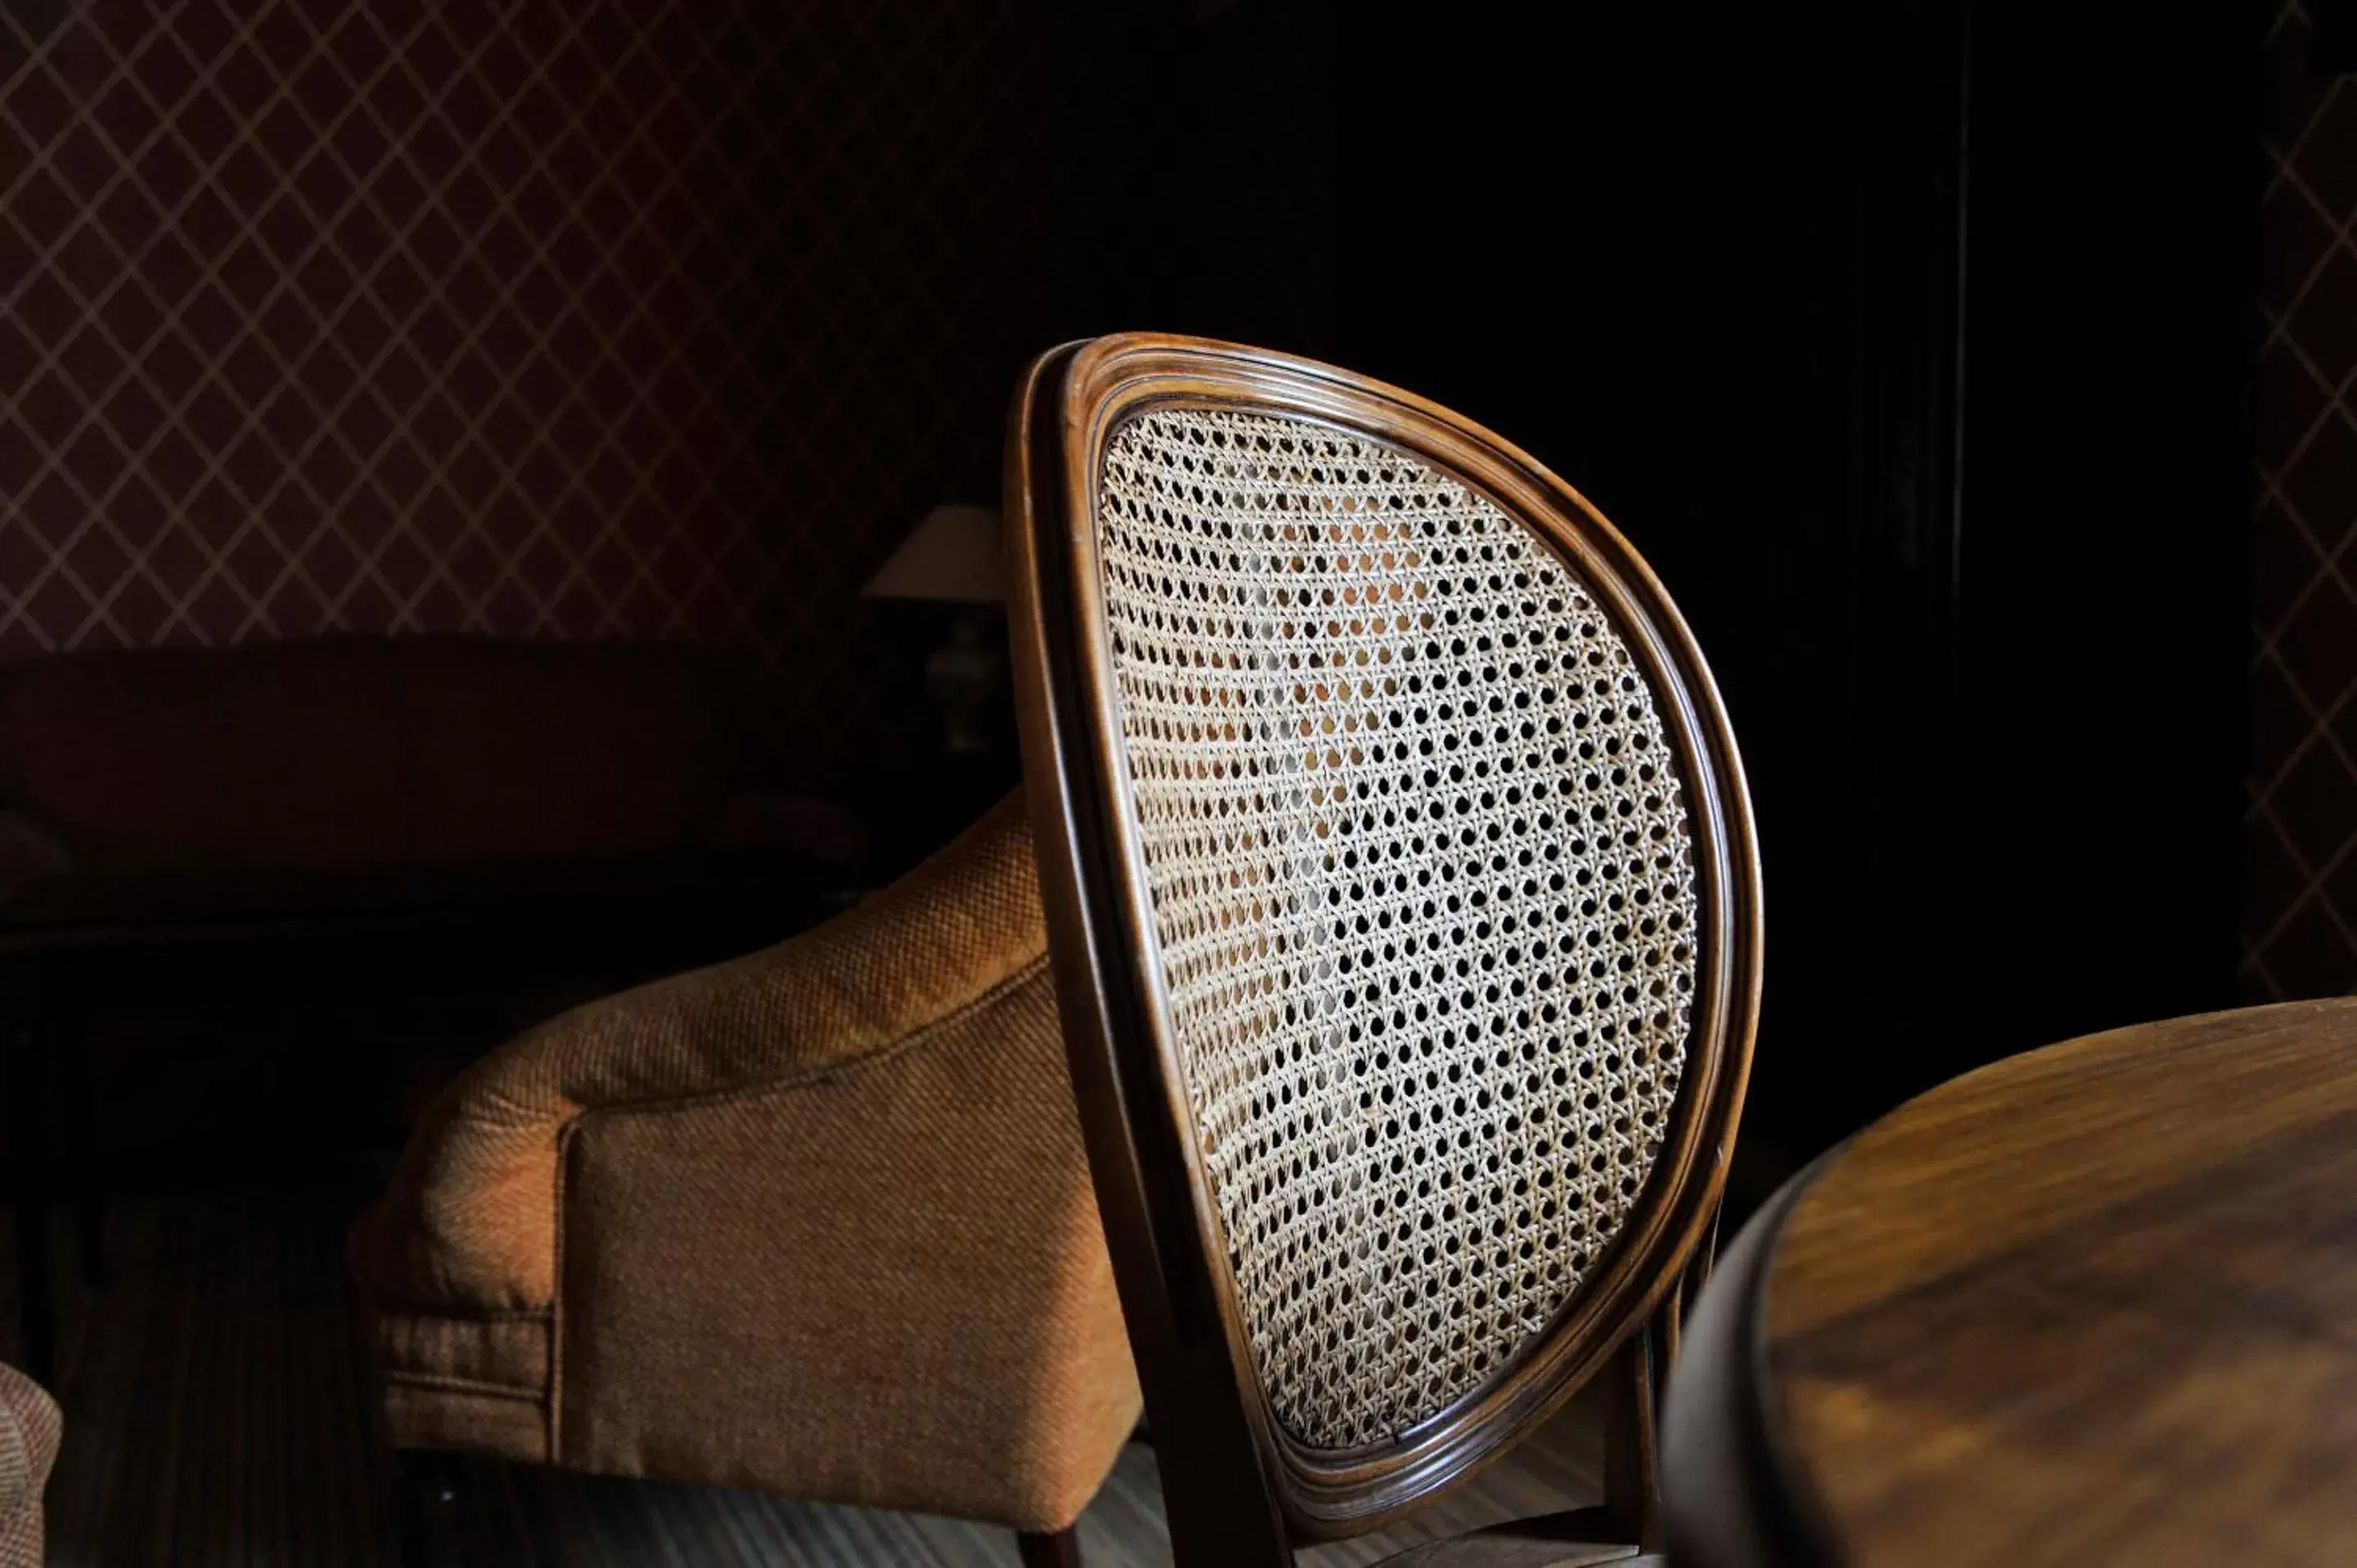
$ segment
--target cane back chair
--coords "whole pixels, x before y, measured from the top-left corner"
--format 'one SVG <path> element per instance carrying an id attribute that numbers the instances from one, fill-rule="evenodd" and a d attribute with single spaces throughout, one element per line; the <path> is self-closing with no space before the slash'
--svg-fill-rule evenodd
<path id="1" fill-rule="evenodd" d="M 1656 1369 L 1674 1341 L 1681 1276 L 1706 1258 L 1749 1059 L 1760 968 L 1757 861 L 1740 762 L 1706 666 L 1674 607 L 1634 551 L 1579 495 L 1497 436 L 1412 395 L 1318 363 L 1205 340 L 1135 335 L 1062 347 L 1032 365 L 1012 410 L 1006 483 L 1021 721 L 1067 1050 L 1181 1566 L 1289 1563 L 1291 1547 L 1389 1526 L 1511 1447 L 1593 1377 L 1609 1373 L 1606 1506 L 1412 1552 L 1415 1562 L 1584 1563 L 1650 1552 L 1657 1530 L 1651 1438 Z"/>

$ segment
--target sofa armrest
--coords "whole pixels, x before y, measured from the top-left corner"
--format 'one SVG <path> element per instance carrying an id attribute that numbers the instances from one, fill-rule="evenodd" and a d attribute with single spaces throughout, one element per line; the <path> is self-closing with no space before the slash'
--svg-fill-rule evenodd
<path id="1" fill-rule="evenodd" d="M 387 1197 L 354 1230 L 352 1261 L 370 1302 L 393 1438 L 402 1445 L 464 1447 L 604 1473 L 759 1487 L 792 1496 L 963 1515 L 1044 1531 L 1069 1525 L 1102 1481 L 1137 1417 L 1138 1395 L 1064 1060 L 1027 824 L 1012 801 L 892 888 L 818 931 L 746 959 L 605 999 L 520 1036 L 453 1085 L 414 1136 Z"/>
<path id="2" fill-rule="evenodd" d="M 812 1079 L 910 1041 L 1045 966 L 1046 941 L 1028 824 L 1012 797 L 954 843 L 889 888 L 813 932 L 741 959 L 652 983 L 574 1009 L 511 1040 L 449 1086 L 415 1130 L 385 1198 L 356 1228 L 350 1251 L 360 1283 L 380 1299 L 487 1313 L 529 1312 L 548 1307 L 556 1291 L 559 1151 L 571 1128 L 594 1110 L 690 1101 Z"/>
<path id="3" fill-rule="evenodd" d="M 551 1315 L 547 1455 L 569 1468 L 673 1480 L 734 1484 L 789 1496 L 972 1518 L 1046 1533 L 1069 1526 L 1094 1494 L 1135 1422 L 1140 1400 L 1066 1069 L 1050 974 L 1040 963 L 892 1049 L 793 1080 L 684 1101 L 644 1101 L 591 1111 L 576 1123 L 563 1155 L 557 1305 Z"/>

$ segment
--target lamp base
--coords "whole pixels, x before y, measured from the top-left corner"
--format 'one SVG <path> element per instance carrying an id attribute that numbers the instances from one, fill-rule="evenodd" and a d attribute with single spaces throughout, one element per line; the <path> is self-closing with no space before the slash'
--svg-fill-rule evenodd
<path id="1" fill-rule="evenodd" d="M 962 615 L 952 625 L 951 641 L 931 654 L 926 663 L 926 686 L 941 725 L 946 750 L 969 756 L 998 750 L 1002 718 L 1006 707 L 1007 662 L 1004 652 L 990 634 L 989 618 L 980 614 Z"/>

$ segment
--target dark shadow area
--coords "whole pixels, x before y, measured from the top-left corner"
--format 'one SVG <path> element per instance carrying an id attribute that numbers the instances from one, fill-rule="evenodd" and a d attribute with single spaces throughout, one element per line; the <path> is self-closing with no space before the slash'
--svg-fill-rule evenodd
<path id="1" fill-rule="evenodd" d="M 438 1093 L 501 1040 L 593 997 L 785 941 L 890 886 L 1018 786 L 1000 581 L 957 566 L 868 591 L 923 520 L 998 502 L 1007 394 L 1042 349 L 1118 329 L 1196 333 L 1331 360 L 1467 413 L 1579 488 L 1652 563 L 1708 655 L 1744 751 L 1765 860 L 1766 995 L 1730 1211 L 1902 1100 L 1977 1065 L 2071 1036 L 2152 1018 L 2357 988 L 2357 87 L 2346 13 L 2229 6 L 2136 26 L 2098 9 L 1918 0 L 1797 7 L 1424 6 L 1395 0 L 676 5 L 40 5 L 0 16 L 0 1015 L 20 1319 L 0 1340 L 53 1372 L 70 1415 L 57 1538 L 76 1562 L 233 1561 L 250 1523 L 286 1562 L 375 1562 L 385 1540 L 339 1238 Z M 714 1562 L 1011 1561 L 987 1532 L 596 1481 L 502 1478 L 468 1506 L 497 1562 L 647 1561 L 690 1540 Z M 1152 1557 L 1152 1464 L 1133 1446 L 1090 1525 L 1092 1563 Z M 111 1475 L 161 1477 L 121 1507 Z"/>

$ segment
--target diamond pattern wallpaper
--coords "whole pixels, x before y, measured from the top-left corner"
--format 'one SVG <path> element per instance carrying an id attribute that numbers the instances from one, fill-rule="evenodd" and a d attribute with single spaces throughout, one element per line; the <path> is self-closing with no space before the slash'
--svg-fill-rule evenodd
<path id="1" fill-rule="evenodd" d="M 819 754 L 891 744 L 887 653 L 856 586 L 931 504 L 995 496 L 1003 402 L 1025 357 L 1058 338 L 1132 325 L 1219 332 L 1316 349 L 1324 317 L 1325 216 L 1287 193 L 1318 184 L 1325 91 L 1316 71 L 1285 69 L 1286 28 L 1318 26 L 1313 6 L 1257 7 L 1254 51 L 1189 8 L 959 0 L 11 0 L 0 29 L 0 659 L 89 647 L 438 631 L 569 639 L 684 639 L 745 645 L 774 673 L 781 721 Z"/>
<path id="2" fill-rule="evenodd" d="M 2357 77 L 2332 74 L 2311 62 L 2309 19 L 2298 4 L 2283 5 L 2266 33 L 2268 178 L 2263 219 L 2263 319 L 2257 420 L 2259 499 L 2255 525 L 2255 654 L 2250 674 L 2254 719 L 2247 813 L 2244 987 L 2254 1001 L 2357 992 Z"/>

